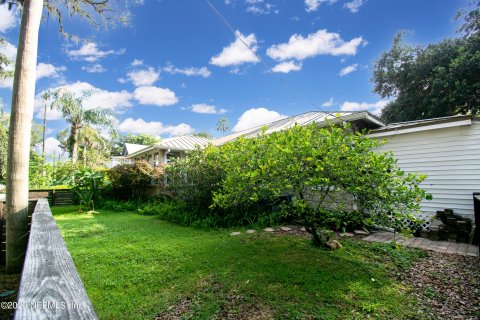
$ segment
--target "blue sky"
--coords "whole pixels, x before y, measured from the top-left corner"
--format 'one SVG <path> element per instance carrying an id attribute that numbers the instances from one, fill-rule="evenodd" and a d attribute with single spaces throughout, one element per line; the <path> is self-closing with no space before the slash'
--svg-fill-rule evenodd
<path id="1" fill-rule="evenodd" d="M 378 114 L 386 102 L 372 92 L 371 67 L 380 54 L 390 48 L 393 36 L 401 30 L 407 31 L 406 42 L 413 44 L 428 44 L 455 35 L 459 24 L 453 18 L 457 10 L 468 6 L 468 0 L 282 0 L 210 0 L 237 32 L 237 39 L 204 0 L 179 1 L 175 0 L 138 0 L 130 8 L 132 16 L 129 26 L 97 31 L 81 20 L 65 20 L 66 31 L 82 37 L 83 42 L 68 41 L 59 34 L 57 22 L 47 19 L 41 26 L 38 58 L 35 119 L 40 122 L 43 116 L 40 95 L 44 90 L 63 86 L 79 94 L 85 89 L 93 93 L 85 102 L 88 107 L 104 107 L 113 109 L 119 116 L 118 130 L 122 133 L 146 133 L 166 137 L 194 132 L 206 132 L 217 137 L 216 122 L 223 117 L 227 117 L 234 131 L 308 111 L 321 109 L 326 111 L 367 109 Z M 7 11 L 3 5 L 0 9 L 0 35 L 10 43 L 3 51 L 13 56 L 17 45 L 19 18 L 18 13 Z M 48 133 L 50 150 L 55 147 L 57 132 L 67 126 L 56 111 L 48 111 Z M 0 82 L 0 96 L 7 112 L 11 101 L 11 80 Z M 263 61 L 257 59 L 238 38 L 242 39 Z"/>

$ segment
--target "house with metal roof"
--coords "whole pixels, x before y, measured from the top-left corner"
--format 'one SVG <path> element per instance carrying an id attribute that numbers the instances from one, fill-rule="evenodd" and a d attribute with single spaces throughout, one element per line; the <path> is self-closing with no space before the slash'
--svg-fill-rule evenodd
<path id="1" fill-rule="evenodd" d="M 353 128 L 357 130 L 382 128 L 385 125 L 381 120 L 372 114 L 366 111 L 338 112 L 311 111 L 298 115 L 275 121 L 274 122 L 258 126 L 231 134 L 220 138 L 213 141 L 213 144 L 218 146 L 243 136 L 248 138 L 257 136 L 262 133 L 262 130 L 266 130 L 265 133 L 268 134 L 279 131 L 286 130 L 296 125 L 303 126 L 313 123 L 316 123 L 321 126 L 326 124 L 327 121 L 335 122 L 338 121 L 343 121 L 350 122 Z"/>
<path id="2" fill-rule="evenodd" d="M 366 111 L 348 112 L 334 112 L 312 111 L 235 133 L 213 140 L 191 135 L 166 139 L 158 144 L 146 147 L 128 155 L 126 159 L 135 160 L 146 160 L 155 166 L 161 163 L 167 163 L 171 158 L 184 156 L 187 151 L 200 147 L 204 147 L 210 143 L 219 146 L 241 137 L 253 138 L 259 135 L 264 129 L 266 134 L 288 129 L 296 125 L 306 125 L 316 122 L 319 126 L 326 125 L 326 121 L 343 121 L 350 122 L 355 130 L 368 130 L 370 137 L 388 141 L 378 149 L 384 151 L 392 151 L 402 169 L 406 172 L 415 172 L 422 173 L 428 176 L 421 186 L 433 196 L 433 200 L 426 200 L 422 202 L 421 210 L 424 215 L 434 215 L 437 210 L 451 209 L 456 213 L 474 220 L 474 193 L 480 193 L 480 117 L 468 115 L 439 118 L 389 124 L 385 125 L 380 119 Z M 480 220 L 480 213 L 476 223 Z"/>
<path id="3" fill-rule="evenodd" d="M 193 135 L 185 135 L 183 136 L 174 137 L 162 140 L 161 142 L 150 146 L 147 146 L 129 154 L 125 157 L 129 161 L 136 161 L 143 160 L 148 162 L 155 167 L 162 163 L 168 163 L 172 158 L 184 157 L 187 151 L 195 150 L 197 148 L 202 148 L 213 142 L 211 139 L 206 138 Z"/>
<path id="4" fill-rule="evenodd" d="M 433 215 L 438 211 L 451 208 L 455 213 L 469 218 L 474 221 L 474 193 L 480 192 L 480 117 L 469 115 L 454 116 L 397 123 L 393 123 L 371 131 L 369 137 L 388 141 L 380 147 L 380 151 L 392 151 L 400 166 L 406 173 L 415 172 L 426 174 L 427 177 L 420 186 L 433 196 L 433 200 L 424 200 L 421 205 L 421 212 L 426 215 Z M 478 211 L 477 225 L 480 221 L 480 213 Z"/>

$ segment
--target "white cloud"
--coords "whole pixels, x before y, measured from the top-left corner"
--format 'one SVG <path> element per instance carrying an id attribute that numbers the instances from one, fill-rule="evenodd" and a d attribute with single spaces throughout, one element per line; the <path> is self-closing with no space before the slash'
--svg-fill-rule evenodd
<path id="1" fill-rule="evenodd" d="M 333 97 L 329 97 L 331 98 L 329 100 L 324 102 L 322 105 L 322 107 L 331 107 L 335 105 Z"/>
<path id="2" fill-rule="evenodd" d="M 338 0 L 305 0 L 304 2 L 306 7 L 306 11 L 309 12 L 313 12 L 317 10 L 320 6 L 321 4 L 326 2 L 330 4 L 332 4 L 336 2 Z"/>
<path id="3" fill-rule="evenodd" d="M 339 73 L 340 76 L 342 77 L 351 73 L 357 70 L 358 64 L 353 64 L 341 69 Z"/>
<path id="4" fill-rule="evenodd" d="M 75 95 L 76 97 L 80 97 L 85 93 L 91 94 L 83 100 L 84 107 L 90 109 L 99 107 L 113 110 L 116 112 L 120 112 L 132 106 L 133 94 L 125 90 L 119 91 L 109 91 L 94 87 L 94 86 L 86 82 L 81 82 L 79 81 L 71 84 L 64 85 L 60 87 L 50 88 L 50 90 L 54 91 L 61 88 L 64 88 Z M 46 91 L 42 91 L 35 96 L 34 107 L 35 116 L 40 119 L 43 119 L 44 106 L 44 102 L 41 96 Z M 56 110 L 51 110 L 48 106 L 47 115 L 47 120 L 58 120 L 63 118 L 62 114 Z"/>
<path id="5" fill-rule="evenodd" d="M 178 68 L 173 65 L 169 63 L 168 62 L 167 66 L 162 69 L 163 71 L 168 73 L 171 74 L 182 74 L 188 76 L 197 76 L 208 77 L 211 75 L 211 71 L 207 70 L 209 69 L 205 67 L 197 68 L 193 67 L 183 68 Z"/>
<path id="6" fill-rule="evenodd" d="M 242 35 L 239 31 L 235 31 L 237 37 L 235 41 L 226 47 L 224 47 L 221 53 L 211 58 L 209 63 L 220 67 L 237 66 L 246 63 L 259 63 L 258 59 L 254 53 L 258 49 L 256 37 L 253 33 L 247 36 Z M 245 45 L 246 43 L 251 50 L 248 49 Z M 245 44 L 240 40 L 241 38 Z"/>
<path id="7" fill-rule="evenodd" d="M 15 8 L 12 8 L 12 10 L 9 10 L 7 5 L 0 5 L 0 33 L 4 33 L 13 28 L 16 27 L 18 21 L 16 12 Z"/>
<path id="8" fill-rule="evenodd" d="M 294 59 L 301 60 L 319 55 L 331 55 L 335 56 L 340 55 L 355 55 L 359 47 L 367 43 L 362 37 L 358 37 L 346 42 L 342 39 L 338 33 L 329 33 L 326 29 L 322 29 L 305 37 L 301 35 L 297 34 L 292 35 L 287 43 L 283 43 L 271 46 L 267 51 L 267 55 L 276 60 L 285 60 Z"/>
<path id="9" fill-rule="evenodd" d="M 242 114 L 231 131 L 236 132 L 251 128 L 272 122 L 278 120 L 288 117 L 285 115 L 283 115 L 275 111 L 264 108 L 253 108 L 246 111 Z"/>
<path id="10" fill-rule="evenodd" d="M 282 62 L 273 67 L 271 70 L 273 72 L 289 73 L 291 71 L 298 71 L 302 69 L 302 63 L 298 63 L 294 61 L 285 61 L 287 62 Z"/>
<path id="11" fill-rule="evenodd" d="M 128 73 L 127 74 L 129 80 L 136 86 L 146 86 L 151 85 L 156 82 L 159 78 L 160 72 L 155 70 L 151 67 L 147 68 L 149 69 L 138 70 L 132 71 Z"/>
<path id="12" fill-rule="evenodd" d="M 89 42 L 85 44 L 78 50 L 70 50 L 66 52 L 71 58 L 80 60 L 84 60 L 90 62 L 94 62 L 100 59 L 110 55 L 119 54 L 124 54 L 126 49 L 121 49 L 117 51 L 111 50 L 103 51 L 99 49 L 97 44 L 93 42 Z"/>
<path id="13" fill-rule="evenodd" d="M 355 102 L 351 102 L 347 101 L 343 103 L 341 107 L 341 111 L 364 111 L 366 110 L 373 114 L 377 115 L 381 115 L 380 114 L 383 108 L 387 105 L 389 101 L 385 100 L 381 100 L 375 103 L 371 103 L 361 102 L 363 103 Z"/>
<path id="14" fill-rule="evenodd" d="M 97 63 L 89 66 L 83 66 L 82 69 L 83 70 L 89 73 L 102 73 L 107 71 L 101 64 Z"/>
<path id="15" fill-rule="evenodd" d="M 121 131 L 136 134 L 142 134 L 140 133 L 148 134 L 156 136 L 165 135 L 177 136 L 182 135 L 193 133 L 194 129 L 190 125 L 183 123 L 176 125 L 165 125 L 161 122 L 153 121 L 146 121 L 141 118 L 135 119 L 131 118 L 127 118 L 118 125 L 118 129 Z"/>
<path id="16" fill-rule="evenodd" d="M 179 101 L 174 92 L 167 88 L 161 88 L 153 86 L 142 86 L 137 88 L 134 92 L 134 97 L 140 104 L 147 105 L 166 106 L 175 104 Z"/>
<path id="17" fill-rule="evenodd" d="M 279 11 L 280 10 L 274 9 L 276 6 L 270 3 L 266 3 L 263 1 L 255 1 L 251 2 L 247 1 L 245 2 L 250 5 L 246 8 L 246 12 L 247 12 L 258 15 L 267 15 L 273 12 L 278 15 Z"/>
<path id="18" fill-rule="evenodd" d="M 192 112 L 196 113 L 207 114 L 223 114 L 228 110 L 224 109 L 217 109 L 216 106 L 212 105 L 210 105 L 203 103 L 199 103 L 201 104 L 195 104 L 191 106 L 191 108 Z"/>
<path id="19" fill-rule="evenodd" d="M 42 78 L 57 78 L 61 76 L 60 72 L 66 71 L 66 67 L 64 66 L 55 67 L 55 66 L 51 64 L 40 63 L 37 65 L 36 74 L 36 79 L 38 80 Z"/>
<path id="20" fill-rule="evenodd" d="M 0 88 L 12 89 L 13 85 L 13 77 L 9 77 L 11 78 L 1 79 L 0 80 Z"/>
<path id="21" fill-rule="evenodd" d="M 143 60 L 138 59 L 134 59 L 131 64 L 131 66 L 139 66 L 143 65 Z"/>
<path id="22" fill-rule="evenodd" d="M 48 156 L 53 156 L 53 155 L 57 156 L 63 153 L 63 151 L 60 147 L 60 141 L 53 137 L 48 137 L 45 141 L 45 154 Z M 41 153 L 41 148 L 40 151 Z"/>
<path id="23" fill-rule="evenodd" d="M 351 11 L 353 13 L 355 13 L 359 11 L 359 8 L 366 2 L 363 0 L 354 0 L 350 2 L 344 4 L 344 7 Z"/>

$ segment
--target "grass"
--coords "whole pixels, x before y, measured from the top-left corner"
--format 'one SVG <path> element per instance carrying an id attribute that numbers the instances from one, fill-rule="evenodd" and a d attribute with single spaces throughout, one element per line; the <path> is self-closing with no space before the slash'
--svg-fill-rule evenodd
<path id="1" fill-rule="evenodd" d="M 182 227 L 162 221 L 155 217 L 105 211 L 93 215 L 77 213 L 74 207 L 55 207 L 53 212 L 89 295 L 100 318 L 108 319 L 167 319 L 175 317 L 189 319 L 231 318 L 322 319 L 424 319 L 414 298 L 409 294 L 409 290 L 390 275 L 399 271 L 421 255 L 418 250 L 395 249 L 383 244 L 368 244 L 353 240 L 342 240 L 344 248 L 335 252 L 314 248 L 307 238 L 261 233 L 231 237 L 228 230 L 211 231 Z"/>

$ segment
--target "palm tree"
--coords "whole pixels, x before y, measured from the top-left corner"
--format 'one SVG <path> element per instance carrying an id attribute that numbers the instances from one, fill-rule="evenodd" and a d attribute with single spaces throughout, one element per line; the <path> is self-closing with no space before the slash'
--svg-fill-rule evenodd
<path id="1" fill-rule="evenodd" d="M 60 111 L 68 124 L 70 125 L 69 139 L 70 145 L 69 151 L 72 162 L 75 163 L 78 161 L 78 156 L 79 138 L 80 130 L 85 126 L 94 127 L 111 128 L 113 125 L 113 114 L 110 109 L 99 108 L 87 109 L 83 104 L 84 99 L 91 94 L 87 92 L 83 92 L 81 97 L 77 97 L 66 89 L 62 88 L 53 93 L 53 101 L 50 107 Z"/>
<path id="2" fill-rule="evenodd" d="M 8 272 L 15 272 L 21 269 L 26 251 L 28 228 L 28 201 L 30 138 L 33 113 L 35 89 L 38 42 L 38 37 L 43 5 L 43 0 L 27 0 L 22 2 L 23 6 L 14 76 L 14 81 L 12 91 L 12 101 L 10 117 L 10 123 L 7 164 L 6 213 L 6 259 Z M 6 0 L 1 0 L 0 4 L 4 4 Z"/>
<path id="3" fill-rule="evenodd" d="M 119 15 L 110 4 L 114 1 L 104 0 L 80 0 L 58 1 L 28 0 L 0 0 L 0 5 L 6 5 L 10 8 L 17 4 L 22 6 L 22 14 L 12 92 L 12 102 L 10 118 L 10 125 L 8 144 L 8 157 L 6 199 L 6 258 L 7 272 L 18 272 L 22 267 L 28 239 L 27 235 L 28 223 L 28 183 L 31 123 L 33 116 L 39 29 L 44 5 L 50 16 L 58 18 L 60 32 L 64 34 L 62 20 L 62 14 L 82 16 L 92 23 L 98 25 L 95 18 L 99 17 L 101 21 L 111 22 L 116 21 L 127 22 L 126 15 Z"/>
<path id="4" fill-rule="evenodd" d="M 103 162 L 108 158 L 110 145 L 106 138 L 99 131 L 92 127 L 86 125 L 80 130 L 78 142 L 82 149 L 81 155 L 83 159 L 83 164 L 85 168 L 87 165 L 87 157 L 89 166 L 94 168 L 105 163 Z"/>
<path id="5" fill-rule="evenodd" d="M 227 118 L 222 118 L 218 120 L 217 125 L 217 131 L 221 131 L 224 135 L 226 131 L 230 130 L 230 125 Z"/>

